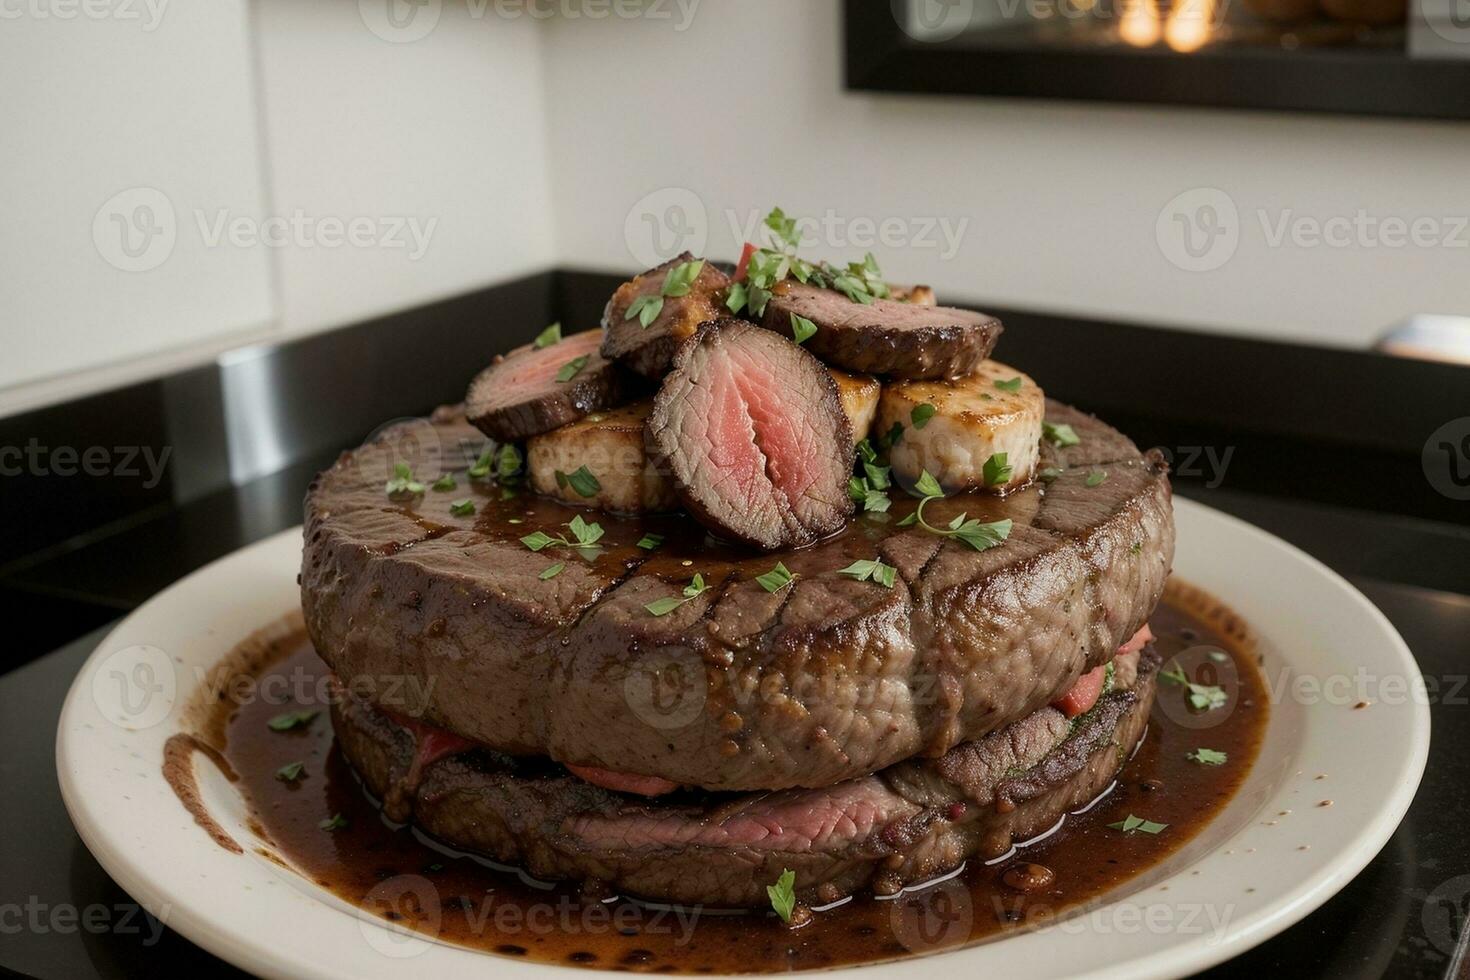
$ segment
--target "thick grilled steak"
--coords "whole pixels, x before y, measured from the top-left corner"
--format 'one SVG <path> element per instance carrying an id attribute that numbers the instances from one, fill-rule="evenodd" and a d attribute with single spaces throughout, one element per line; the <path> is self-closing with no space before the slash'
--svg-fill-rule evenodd
<path id="1" fill-rule="evenodd" d="M 448 411 L 430 425 L 389 431 L 319 475 L 308 494 L 301 586 L 306 622 L 316 647 L 343 679 L 414 676 L 431 686 L 425 721 L 501 750 L 724 791 L 828 786 L 920 754 L 936 756 L 1049 704 L 1136 632 L 1155 607 L 1169 572 L 1174 540 L 1169 485 L 1161 458 L 1142 455 L 1123 435 L 1085 414 L 1051 402 L 1047 417 L 1073 426 L 1081 442 L 1065 449 L 1044 448 L 1041 466 L 1067 467 L 1058 479 L 1004 496 L 961 496 L 928 504 L 925 520 L 940 527 L 958 515 L 1016 522 L 1005 544 L 982 552 L 898 522 L 914 503 L 897 493 L 887 523 L 863 516 L 839 534 L 806 549 L 760 556 L 710 543 L 685 515 L 620 518 L 586 511 L 463 477 L 464 456 L 472 459 L 484 437 Z M 451 513 L 452 493 L 388 498 L 383 485 L 400 457 L 425 484 L 452 469 L 477 507 L 473 516 Z M 605 531 L 595 554 L 556 547 L 533 553 L 520 539 L 536 531 L 563 536 L 574 516 L 596 519 Z M 898 570 L 892 588 L 839 573 L 854 561 L 878 557 Z M 709 588 L 666 614 L 655 617 L 645 604 L 681 595 L 696 571 Z M 773 594 L 754 581 L 779 559 L 798 577 Z M 636 546 L 651 531 L 665 538 L 653 551 Z M 1086 485 L 1092 468 L 1108 473 L 1099 485 Z M 554 562 L 565 566 L 554 578 L 541 577 Z"/>
<path id="2" fill-rule="evenodd" d="M 645 377 L 658 379 L 667 372 L 679 345 L 694 333 L 699 324 L 724 315 L 722 291 L 730 284 L 727 276 L 707 260 L 685 295 L 662 297 L 662 307 L 656 318 L 645 328 L 638 316 L 627 317 L 629 309 L 640 297 L 660 297 L 668 274 L 679 266 L 696 259 L 688 252 L 637 276 L 620 286 L 605 308 L 603 320 L 604 334 L 601 350 L 604 357 L 618 361 Z"/>
<path id="3" fill-rule="evenodd" d="M 658 394 L 644 429 L 649 447 L 669 467 L 686 508 L 718 536 L 768 550 L 807 545 L 842 528 L 854 505 L 846 487 L 854 464 L 853 438 L 836 385 L 825 366 L 795 344 L 739 319 L 709 321 L 681 346 Z"/>
<path id="4" fill-rule="evenodd" d="M 500 357 L 473 380 L 467 393 L 466 410 L 469 421 L 491 437 L 507 442 L 541 434 L 577 420 L 592 412 L 615 407 L 634 398 L 638 383 L 620 367 L 600 355 L 601 331 L 591 330 L 572 335 L 543 349 L 528 344 Z"/>
<path id="5" fill-rule="evenodd" d="M 790 335 L 792 314 L 811 320 L 819 329 L 803 346 L 826 362 L 849 370 L 906 379 L 929 379 L 965 376 L 991 353 L 1002 330 L 1001 321 L 988 315 L 968 310 L 881 299 L 865 304 L 855 303 L 839 292 L 788 281 L 777 285 L 766 307 L 762 324 L 771 330 Z"/>
<path id="6" fill-rule="evenodd" d="M 415 735 L 351 696 L 335 699 L 332 719 L 340 747 L 372 793 L 391 804 L 390 818 L 411 821 L 447 842 L 522 867 L 541 878 L 598 879 L 622 893 L 653 900 L 721 906 L 765 907 L 766 889 L 786 868 L 795 871 L 799 897 L 815 905 L 866 889 L 883 895 L 949 871 L 974 854 L 994 859 L 1089 802 L 1108 786 L 1145 731 L 1158 660 L 1149 649 L 1139 670 L 1118 671 L 1136 684 L 1106 695 L 1073 725 L 1059 712 L 1048 707 L 978 741 L 961 744 L 939 759 L 906 762 L 882 772 L 820 789 L 651 801 L 603 790 L 554 768 L 476 751 L 415 766 Z"/>

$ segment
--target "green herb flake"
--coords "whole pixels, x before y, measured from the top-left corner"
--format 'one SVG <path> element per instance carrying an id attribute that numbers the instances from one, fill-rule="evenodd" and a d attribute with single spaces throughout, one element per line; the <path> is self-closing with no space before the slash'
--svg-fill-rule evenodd
<path id="1" fill-rule="evenodd" d="M 876 490 L 887 490 L 891 485 L 891 467 L 885 466 L 879 466 L 870 461 L 864 461 L 863 468 L 869 485 Z"/>
<path id="2" fill-rule="evenodd" d="M 349 825 L 349 821 L 338 812 L 331 817 L 320 821 L 318 825 L 320 829 L 330 832 L 345 828 Z"/>
<path id="3" fill-rule="evenodd" d="M 1169 682 L 1186 688 L 1188 701 L 1193 708 L 1200 711 L 1214 710 L 1224 706 L 1228 701 L 1228 696 L 1221 686 L 1196 684 L 1190 680 L 1176 661 L 1167 669 L 1160 672 L 1160 678 Z"/>
<path id="4" fill-rule="evenodd" d="M 500 448 L 496 456 L 495 466 L 497 478 L 502 483 L 512 482 L 516 480 L 522 475 L 524 459 L 518 448 L 513 443 L 505 443 Z"/>
<path id="5" fill-rule="evenodd" d="M 560 383 L 565 383 L 570 381 L 574 378 L 583 370 L 590 359 L 590 355 L 583 355 L 569 361 L 562 366 L 554 379 Z"/>
<path id="6" fill-rule="evenodd" d="M 297 761 L 282 766 L 275 771 L 275 778 L 280 781 L 288 783 L 292 783 L 300 779 L 304 773 L 304 762 Z"/>
<path id="7" fill-rule="evenodd" d="M 790 315 L 793 340 L 798 345 L 802 344 L 816 334 L 818 329 L 814 322 L 793 312 Z"/>
<path id="8" fill-rule="evenodd" d="M 892 588 L 896 580 L 896 568 L 885 564 L 876 559 L 856 561 L 847 567 L 839 570 L 839 574 L 847 575 L 859 581 L 873 581 L 888 588 Z"/>
<path id="9" fill-rule="evenodd" d="M 306 726 L 317 717 L 320 712 L 316 710 L 302 710 L 278 715 L 269 720 L 267 724 L 270 729 L 277 732 L 283 732 Z"/>
<path id="10" fill-rule="evenodd" d="M 1169 825 L 1152 821 L 1129 814 L 1125 820 L 1106 825 L 1109 829 L 1113 829 L 1128 833 L 1140 832 L 1155 835 L 1166 829 Z"/>
<path id="11" fill-rule="evenodd" d="M 555 477 L 559 487 L 565 488 L 569 486 L 580 496 L 584 498 L 591 498 L 601 491 L 601 485 L 597 477 L 584 465 L 572 474 L 566 474 L 559 470 L 555 471 Z"/>
<path id="12" fill-rule="evenodd" d="M 1055 424 L 1043 421 L 1043 434 L 1045 439 L 1061 449 L 1079 444 L 1081 440 L 1069 424 Z"/>
<path id="13" fill-rule="evenodd" d="M 467 516 L 475 514 L 475 505 L 471 499 L 466 498 L 457 501 L 453 501 L 450 506 L 450 513 L 455 516 Z"/>
<path id="14" fill-rule="evenodd" d="M 876 463 L 878 459 L 878 453 L 870 439 L 864 438 L 856 445 L 856 451 L 861 460 L 866 464 Z"/>
<path id="15" fill-rule="evenodd" d="M 547 326 L 535 339 L 532 346 L 536 349 L 542 349 L 553 345 L 562 341 L 562 327 L 560 321 Z"/>
<path id="16" fill-rule="evenodd" d="M 690 291 L 694 282 L 700 274 L 705 264 L 703 258 L 682 263 L 670 269 L 666 275 L 661 291 L 662 296 L 669 297 L 678 297 L 687 295 Z"/>
<path id="17" fill-rule="evenodd" d="M 401 495 L 418 495 L 424 493 L 425 488 L 423 484 L 414 480 L 411 469 L 407 463 L 399 462 L 394 465 L 394 476 L 385 485 L 386 494 L 391 497 Z"/>
<path id="18" fill-rule="evenodd" d="M 690 583 L 684 587 L 680 596 L 672 596 L 659 599 L 645 605 L 645 609 L 654 616 L 660 617 L 672 612 L 687 602 L 699 596 L 708 588 L 701 574 L 696 573 Z"/>
<path id="19" fill-rule="evenodd" d="M 540 530 L 519 539 L 532 552 L 540 552 L 546 548 L 555 546 L 584 549 L 591 549 L 602 537 L 605 531 L 599 524 L 586 522 L 579 514 L 566 525 L 573 536 L 569 539 L 566 535 L 552 536 Z"/>
<path id="20" fill-rule="evenodd" d="M 1097 487 L 1107 480 L 1108 474 L 1106 470 L 1095 469 L 1090 471 L 1085 481 L 1085 485 L 1089 488 Z"/>
<path id="21" fill-rule="evenodd" d="M 992 385 L 997 389 L 1013 393 L 1018 391 L 1022 388 L 1023 379 L 1019 376 L 1006 380 L 995 380 Z"/>
<path id="22" fill-rule="evenodd" d="M 431 485 L 431 489 L 437 492 L 446 492 L 454 489 L 458 486 L 454 476 L 450 473 L 444 473 Z"/>
<path id="23" fill-rule="evenodd" d="M 794 886 L 795 882 L 795 872 L 784 868 L 775 885 L 765 886 L 773 911 L 786 923 L 790 923 L 796 903 Z"/>
<path id="24" fill-rule="evenodd" d="M 922 472 L 920 479 L 915 483 L 915 491 L 921 498 L 936 498 L 944 496 L 942 488 L 935 477 L 927 469 Z"/>
<path id="25" fill-rule="evenodd" d="M 644 550 L 652 551 L 658 548 L 664 542 L 664 536 L 653 533 L 647 533 L 637 543 L 637 547 Z"/>
<path id="26" fill-rule="evenodd" d="M 923 429 L 935 414 L 937 410 L 935 406 L 929 403 L 923 403 L 913 408 L 911 412 L 911 421 L 915 429 Z"/>
<path id="27" fill-rule="evenodd" d="M 1224 765 L 1228 760 L 1228 756 L 1226 752 L 1205 748 L 1198 748 L 1186 755 L 1187 759 L 1203 765 L 1218 766 Z"/>
<path id="28" fill-rule="evenodd" d="M 1062 470 L 1056 467 L 1046 467 L 1040 471 L 1037 475 L 1042 482 L 1050 484 L 1062 475 Z"/>
<path id="29" fill-rule="evenodd" d="M 795 580 L 796 576 L 787 569 L 784 563 L 778 561 L 774 567 L 769 571 L 756 577 L 756 581 L 769 593 L 775 593 Z"/>
<path id="30" fill-rule="evenodd" d="M 490 475 L 494 455 L 494 450 L 486 448 L 480 455 L 477 460 L 469 469 L 467 475 L 472 479 L 482 479 Z"/>
<path id="31" fill-rule="evenodd" d="M 563 571 L 565 567 L 565 563 L 559 562 L 548 567 L 540 573 L 539 579 L 545 581 L 553 579 Z"/>
<path id="32" fill-rule="evenodd" d="M 1003 452 L 990 455 L 983 467 L 983 475 L 984 483 L 988 486 L 996 486 L 1006 483 L 1012 475 L 1013 469 L 1008 463 L 1008 454 Z"/>

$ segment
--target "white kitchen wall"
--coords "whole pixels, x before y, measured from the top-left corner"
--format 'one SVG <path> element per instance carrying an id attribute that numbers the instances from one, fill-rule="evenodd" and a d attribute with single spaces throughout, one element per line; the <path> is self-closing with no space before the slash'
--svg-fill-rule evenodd
<path id="1" fill-rule="evenodd" d="M 549 25 L 547 96 L 557 206 L 557 252 L 565 263 L 625 269 L 649 244 L 649 220 L 664 221 L 664 244 L 673 245 L 678 229 L 695 229 L 701 209 L 708 229 L 708 252 L 731 258 L 740 246 L 730 229 L 727 208 L 743 223 L 749 213 L 780 203 L 789 213 L 836 219 L 824 235 L 836 246 L 860 237 L 851 219 L 898 220 L 912 239 L 936 238 L 941 247 L 874 248 L 887 273 L 899 280 L 928 280 L 951 295 L 1037 310 L 1363 347 L 1387 325 L 1414 311 L 1470 314 L 1470 213 L 1464 162 L 1470 160 L 1470 125 L 1198 109 L 884 96 L 845 92 L 842 87 L 840 0 L 701 0 L 684 31 L 676 3 L 667 18 L 592 20 L 565 16 Z M 942 237 L 925 235 L 922 220 L 944 217 L 968 223 L 952 256 L 942 257 Z M 1345 219 L 1366 230 L 1347 229 L 1348 246 L 1312 244 L 1312 220 L 1342 242 Z M 1391 245 L 1399 236 L 1391 221 L 1420 221 L 1421 243 Z M 1184 251 L 1181 234 L 1191 229 L 1196 252 Z"/>

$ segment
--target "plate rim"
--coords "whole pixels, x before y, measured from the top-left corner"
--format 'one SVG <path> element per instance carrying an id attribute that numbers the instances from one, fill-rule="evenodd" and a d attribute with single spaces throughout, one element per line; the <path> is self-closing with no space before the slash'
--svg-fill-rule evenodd
<path id="1" fill-rule="evenodd" d="M 167 926 L 210 952 L 245 969 L 268 976 L 325 977 L 347 976 L 319 959 L 305 957 L 252 933 L 251 926 L 218 921 L 214 913 L 170 901 L 169 875 L 151 874 L 118 845 L 117 834 L 107 832 L 105 820 L 94 820 L 89 788 L 78 785 L 67 755 L 75 749 L 72 723 L 79 712 L 93 706 L 86 682 L 116 637 L 149 617 L 183 591 L 217 575 L 225 563 L 248 561 L 301 539 L 300 525 L 277 533 L 210 562 L 149 599 L 107 633 L 74 678 L 58 718 L 55 757 L 59 786 L 67 812 L 84 844 L 112 878 L 150 913 L 168 907 Z M 1234 923 L 1220 942 L 1161 943 L 1156 950 L 1105 964 L 1073 976 L 1168 977 L 1213 966 L 1266 941 L 1309 915 L 1360 873 L 1390 840 L 1417 793 L 1428 757 L 1431 719 L 1426 705 L 1411 698 L 1404 734 L 1404 769 L 1379 800 L 1368 822 L 1355 830 L 1347 846 L 1338 850 L 1327 867 L 1306 875 L 1289 888 L 1274 891 L 1271 899 Z M 1371 617 L 1393 657 L 1410 678 L 1423 678 L 1411 650 L 1381 610 L 1342 576 L 1305 551 L 1241 519 L 1189 499 L 1175 497 L 1175 508 L 1192 519 L 1220 521 L 1233 533 L 1254 538 L 1257 545 L 1286 551 Z M 1055 925 L 975 946 L 843 969 L 862 969 L 873 977 L 895 974 L 931 960 L 957 966 L 956 957 L 976 957 L 1004 945 L 1014 949 L 1052 933 Z M 449 965 L 474 963 L 478 967 L 532 973 L 573 969 L 549 964 L 510 960 L 436 941 L 431 946 Z M 377 921 L 342 913 L 360 929 L 390 931 Z M 302 895 L 325 912 L 339 911 L 302 891 Z M 192 845 L 220 849 L 202 833 Z M 1123 894 L 1099 907 L 1111 908 L 1133 896 Z M 577 968 L 579 973 L 611 973 Z M 225 649 L 244 638 L 232 638 Z"/>

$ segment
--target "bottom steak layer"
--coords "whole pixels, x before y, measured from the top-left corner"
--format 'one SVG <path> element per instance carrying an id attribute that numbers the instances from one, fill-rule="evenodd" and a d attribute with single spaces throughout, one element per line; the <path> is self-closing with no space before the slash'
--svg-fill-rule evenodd
<path id="1" fill-rule="evenodd" d="M 1110 784 L 1145 732 L 1154 693 L 1158 657 L 1151 648 L 1116 658 L 1114 687 L 1089 712 L 1071 721 L 1053 707 L 1042 709 L 979 740 L 961 744 L 938 759 L 912 760 L 828 788 L 733 794 L 678 794 L 653 802 L 593 786 L 547 761 L 527 762 L 477 748 L 446 756 L 424 747 L 425 729 L 403 725 L 353 697 L 337 697 L 332 719 L 341 751 L 392 820 L 410 821 L 446 842 L 521 867 L 542 878 L 595 880 L 625 894 L 653 900 L 735 907 L 765 907 L 766 889 L 786 868 L 795 871 L 798 897 L 811 904 L 831 902 L 864 889 L 884 895 L 951 870 L 973 855 L 995 859 L 1095 798 Z"/>

